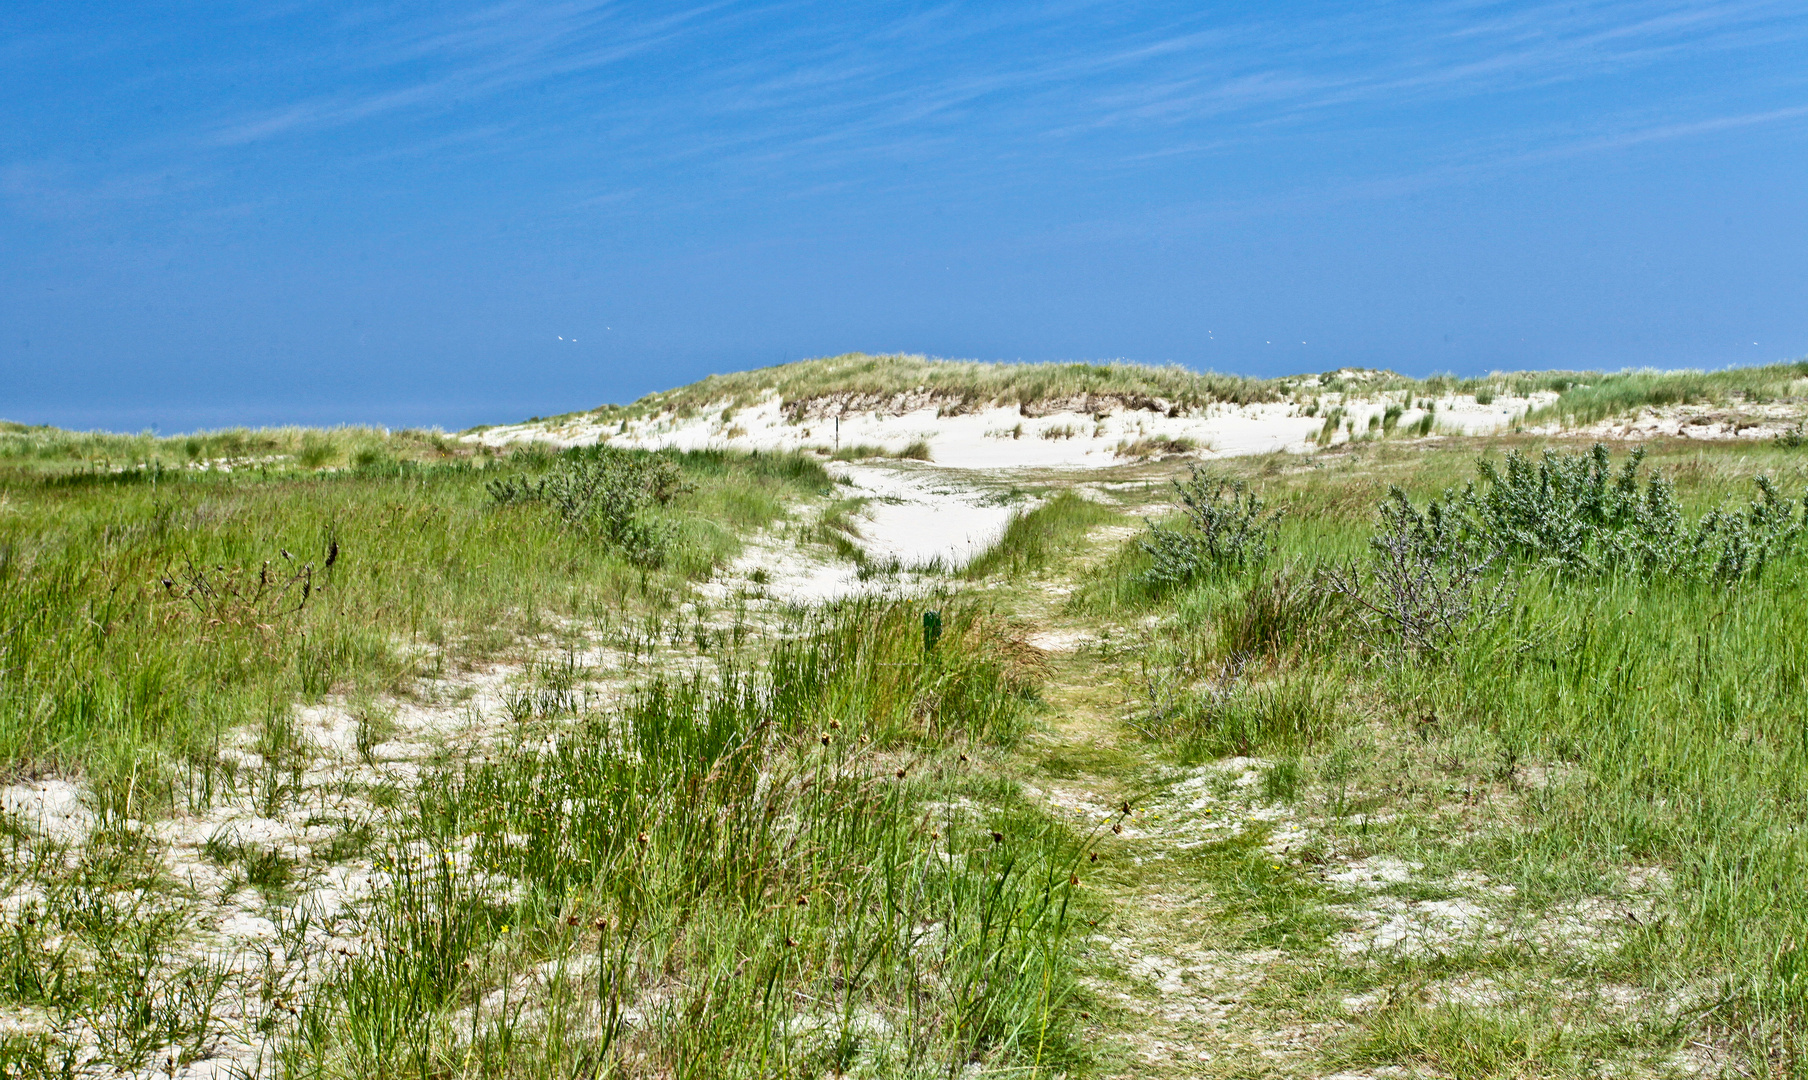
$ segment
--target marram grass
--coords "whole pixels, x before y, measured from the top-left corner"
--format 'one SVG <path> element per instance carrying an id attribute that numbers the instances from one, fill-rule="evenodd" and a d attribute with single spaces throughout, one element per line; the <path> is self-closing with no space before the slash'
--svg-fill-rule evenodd
<path id="1" fill-rule="evenodd" d="M 284 1052 L 285 1073 L 296 1076 L 608 1076 L 761 1077 L 779 1075 L 946 1076 L 978 1063 L 994 1070 L 1055 1070 L 1075 1063 L 1069 939 L 1082 924 L 1078 838 L 1006 787 L 977 776 L 970 757 L 1015 738 L 1032 706 L 1039 673 L 1034 656 L 981 609 L 943 602 L 945 632 L 925 650 L 914 604 L 856 603 L 834 610 L 803 635 L 779 643 L 763 674 L 734 671 L 652 682 L 621 711 L 588 717 L 551 751 L 526 746 L 491 762 L 454 764 L 427 784 L 390 857 L 391 877 L 378 898 L 375 941 L 312 992 Z M 512 986 L 525 1004 L 512 1007 L 499 989 Z"/>

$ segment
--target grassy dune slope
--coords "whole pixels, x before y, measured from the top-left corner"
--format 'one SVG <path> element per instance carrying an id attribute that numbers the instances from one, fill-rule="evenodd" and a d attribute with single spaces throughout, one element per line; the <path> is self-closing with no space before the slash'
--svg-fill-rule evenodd
<path id="1" fill-rule="evenodd" d="M 1737 444 L 1659 439 L 1631 474 L 1622 448 L 1595 474 L 1585 439 L 1362 439 L 1319 451 L 1222 460 L 1184 493 L 1190 464 L 1144 459 L 1076 474 L 1021 469 L 1009 482 L 1036 498 L 973 563 L 918 581 L 927 591 L 798 608 L 734 559 L 741 550 L 860 560 L 860 510 L 814 455 L 480 447 L 432 432 L 234 430 L 175 439 L 8 428 L 0 438 L 0 942 L 0 1076 L 261 1070 L 283 1077 L 1612 1076 L 1808 1076 L 1808 710 L 1807 452 L 1798 437 Z M 932 387 L 948 402 L 1148 394 L 1195 405 L 1360 387 L 1392 393 L 1550 391 L 1566 424 L 1681 403 L 1737 409 L 1796 403 L 1808 370 L 1799 364 L 1714 373 L 1533 374 L 1421 383 L 1381 374 L 1267 384 L 1118 366 L 1009 367 L 853 356 L 708 381 L 640 404 L 674 411 L 761 391 L 874 398 Z M 928 471 L 935 467 L 873 458 L 836 468 Z"/>
<path id="2" fill-rule="evenodd" d="M 1142 407 L 1155 399 L 1187 411 L 1212 404 L 1305 401 L 1329 393 L 1416 398 L 1458 394 L 1482 397 L 1550 392 L 1561 396 L 1531 420 L 1537 422 L 1585 423 L 1663 405 L 1793 403 L 1808 398 L 1808 361 L 1719 371 L 1501 372 L 1479 377 L 1435 376 L 1420 380 L 1385 371 L 1350 370 L 1261 379 L 1127 363 L 1054 363 L 1020 364 L 935 360 L 913 355 L 855 353 L 709 377 L 688 386 L 652 394 L 626 406 L 602 406 L 592 412 L 604 420 L 668 412 L 681 417 L 725 401 L 738 408 L 775 392 L 792 408 L 831 397 L 859 408 L 881 408 L 899 398 L 963 411 L 998 404 L 1034 407 L 1089 400 L 1100 406 Z"/>
<path id="3" fill-rule="evenodd" d="M 1147 953 L 1198 957 L 1202 996 L 1234 992 L 1240 1019 L 1224 1027 L 1164 1020 L 1162 1028 L 1216 1055 L 1211 1071 L 1174 1054 L 1161 1075 L 1246 1075 L 1282 1044 L 1295 1057 L 1285 1076 L 1389 1066 L 1438 1077 L 1715 1074 L 1808 1076 L 1808 1001 L 1800 943 L 1808 938 L 1803 776 L 1808 774 L 1808 645 L 1798 613 L 1808 597 L 1808 554 L 1798 542 L 1759 575 L 1732 582 L 1621 571 L 1576 573 L 1515 556 L 1494 564 L 1483 580 L 1512 588 L 1499 619 L 1458 619 L 1438 653 L 1400 652 L 1397 635 L 1327 588 L 1330 569 L 1369 560 L 1377 504 L 1390 484 L 1422 503 L 1474 475 L 1474 448 L 1415 450 L 1376 445 L 1301 468 L 1274 461 L 1231 466 L 1286 515 L 1267 558 L 1175 588 L 1149 585 L 1150 554 L 1134 541 L 1116 550 L 1059 609 L 1067 622 L 1113 628 L 1090 661 L 1116 671 L 1125 727 L 1091 731 L 1088 762 L 1115 743 L 1095 783 L 1139 797 L 1139 865 L 1117 879 L 1126 896 L 1117 932 Z M 1670 444 L 1652 454 L 1690 516 L 1752 500 L 1756 475 L 1775 477 L 1799 527 L 1808 466 L 1799 449 L 1720 450 Z M 1175 895 L 1191 894 L 1213 928 L 1203 934 L 1160 914 Z M 1130 1007 L 1127 1026 L 1170 1015 L 1169 995 Z M 1138 993 L 1136 972 L 1107 968 L 1106 977 Z M 1212 982 L 1242 967 L 1242 985 Z M 1376 591 L 1378 605 L 1415 602 Z"/>

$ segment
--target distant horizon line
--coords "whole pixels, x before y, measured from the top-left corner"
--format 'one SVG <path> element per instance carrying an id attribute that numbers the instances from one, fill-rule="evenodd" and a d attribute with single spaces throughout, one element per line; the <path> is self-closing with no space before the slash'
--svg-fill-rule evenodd
<path id="1" fill-rule="evenodd" d="M 266 399 L 198 408 L 169 405 L 26 410 L 21 413 L 62 412 L 63 422 L 22 420 L 0 410 L 0 424 L 94 434 L 137 435 L 170 438 L 232 430 L 365 428 L 386 431 L 415 430 L 454 434 L 474 429 L 626 406 L 653 395 L 670 393 L 712 378 L 744 374 L 848 356 L 895 357 L 938 363 L 1030 367 L 1080 365 L 1137 367 L 1157 370 L 1178 368 L 1191 373 L 1276 382 L 1347 372 L 1384 373 L 1423 382 L 1437 377 L 1464 380 L 1533 375 L 1656 375 L 1709 374 L 1808 363 L 1808 355 L 1754 363 L 1730 363 L 1718 366 L 1629 366 L 1618 368 L 1493 368 L 1482 374 L 1466 375 L 1447 370 L 1412 376 L 1390 368 L 1355 365 L 1269 376 L 1253 375 L 1189 365 L 1178 361 L 1154 362 L 1123 358 L 1080 360 L 978 360 L 898 351 L 870 353 L 857 351 L 806 357 L 781 363 L 715 371 L 683 383 L 648 391 L 626 401 L 597 403 L 567 410 L 523 400 L 503 404 L 462 399 L 433 399 L 357 405 L 324 402 L 298 408 L 280 406 Z M 433 416 L 472 414 L 476 407 L 487 413 L 519 412 L 518 419 L 480 419 L 454 427 Z M 157 415 L 184 412 L 191 419 L 166 432 Z"/>

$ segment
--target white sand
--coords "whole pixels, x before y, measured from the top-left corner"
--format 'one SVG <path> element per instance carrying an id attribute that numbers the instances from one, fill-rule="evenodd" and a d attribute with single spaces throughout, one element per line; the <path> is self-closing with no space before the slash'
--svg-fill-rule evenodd
<path id="1" fill-rule="evenodd" d="M 726 401 L 687 417 L 664 414 L 609 425 L 590 415 L 491 428 L 465 438 L 493 447 L 537 440 L 562 447 L 604 443 L 620 447 L 773 451 L 875 447 L 894 455 L 919 442 L 929 447 L 928 462 L 875 459 L 828 463 L 849 497 L 869 498 L 857 541 L 872 562 L 903 568 L 962 565 L 998 538 L 1015 508 L 998 500 L 992 486 L 1004 474 L 1023 469 L 1088 470 L 1125 464 L 1129 447 L 1147 440 L 1185 441 L 1203 459 L 1277 452 L 1313 453 L 1324 421 L 1298 404 L 1216 405 L 1174 416 L 1155 409 L 1027 416 L 1014 406 L 943 416 L 934 404 L 843 411 L 829 398 L 809 403 L 803 414 L 787 412 L 775 392 L 758 403 L 736 410 Z M 854 594 L 912 588 L 911 574 L 860 578 L 852 564 L 806 557 L 791 543 L 755 542 L 705 594 L 720 600 L 755 579 L 769 599 L 792 603 L 811 603 Z M 1434 413 L 1440 429 L 1480 435 L 1507 427 L 1528 410 L 1554 398 L 1547 394 L 1532 398 L 1499 398 L 1485 406 L 1465 395 L 1439 399 Z M 1321 411 L 1341 407 L 1359 435 L 1399 397 L 1348 398 L 1328 393 L 1320 398 Z M 1410 408 L 1399 418 L 1402 428 L 1418 422 L 1425 412 Z M 1340 428 L 1332 444 L 1348 441 L 1349 432 Z"/>
<path id="2" fill-rule="evenodd" d="M 1119 449 L 1144 440 L 1189 440 L 1203 457 L 1238 456 L 1278 451 L 1311 452 L 1324 419 L 1295 404 L 1217 405 L 1174 417 L 1158 411 L 1124 409 L 1098 414 L 1064 412 L 1029 418 L 1013 407 L 996 407 L 959 415 L 940 415 L 934 406 L 899 412 L 863 410 L 835 416 L 791 418 L 775 393 L 759 403 L 734 411 L 726 401 L 685 419 L 665 414 L 611 425 L 590 417 L 493 427 L 466 438 L 492 446 L 539 440 L 562 447 L 597 443 L 640 448 L 771 450 L 875 446 L 894 454 L 917 442 L 927 443 L 934 465 L 968 469 L 1049 468 L 1102 468 L 1125 462 Z M 1436 423 L 1444 430 L 1480 435 L 1503 429 L 1527 411 L 1556 397 L 1543 393 L 1532 398 L 1499 398 L 1483 406 L 1467 395 L 1442 398 L 1435 409 Z M 1382 398 L 1338 400 L 1336 395 L 1324 395 L 1320 410 L 1341 406 L 1359 434 L 1365 433 L 1370 416 L 1382 416 L 1391 402 Z M 1403 428 L 1417 422 L 1425 412 L 1408 408 L 1399 420 Z M 1332 442 L 1347 441 L 1348 433 L 1341 430 Z"/>
<path id="3" fill-rule="evenodd" d="M 953 474 L 939 472 L 934 466 L 914 462 L 843 464 L 833 470 L 848 482 L 847 494 L 871 498 L 862 530 L 863 548 L 878 561 L 894 560 L 905 568 L 937 564 L 959 567 L 997 540 L 1004 530 L 1015 507 L 1001 503 L 991 492 Z"/>

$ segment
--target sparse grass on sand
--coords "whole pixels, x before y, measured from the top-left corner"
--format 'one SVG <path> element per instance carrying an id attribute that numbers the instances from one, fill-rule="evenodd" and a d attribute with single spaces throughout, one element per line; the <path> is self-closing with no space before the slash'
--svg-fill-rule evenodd
<path id="1" fill-rule="evenodd" d="M 581 717 L 551 752 L 531 744 L 487 762 L 455 762 L 429 781 L 387 855 L 388 883 L 376 896 L 371 945 L 310 998 L 282 1055 L 289 1074 L 359 1077 L 455 1070 L 458 1075 L 596 1075 L 752 1077 L 807 1075 L 942 1076 L 971 1064 L 1061 1069 L 1075 1061 L 1069 933 L 1083 917 L 1072 880 L 1082 852 L 1068 830 L 970 764 L 972 757 L 1017 738 L 1041 675 L 1035 659 L 980 608 L 944 600 L 941 636 L 926 647 L 913 606 L 859 601 L 818 616 L 770 653 L 765 674 L 733 670 L 652 681 L 620 711 Z"/>
<path id="2" fill-rule="evenodd" d="M 18 791 L 69 781 L 84 825 L 57 835 L 23 809 L 0 816 L 0 1075 L 42 1077 L 185 1067 L 251 1044 L 282 1077 L 1384 1076 L 1808 1075 L 1808 628 L 1808 546 L 1797 538 L 1808 460 L 1791 444 L 1654 443 L 1645 467 L 1674 485 L 1675 504 L 1637 487 L 1647 518 L 1599 522 L 1551 504 L 1549 521 L 1628 530 L 1614 560 L 1604 540 L 1531 528 L 1494 546 L 1441 518 L 1378 513 L 1397 486 L 1413 512 L 1482 475 L 1477 457 L 1588 448 L 1529 439 L 1366 439 L 1315 454 L 1215 461 L 1180 516 L 1182 467 L 1144 459 L 1089 475 L 1117 506 L 1038 475 L 1043 501 L 931 594 L 791 609 L 726 571 L 750 532 L 864 559 L 856 511 L 809 455 L 481 449 L 427 432 L 233 432 L 171 439 L 0 430 L 0 755 Z M 790 373 L 787 393 L 899 393 L 934 384 L 957 399 L 1150 390 L 1146 371 L 940 367 L 845 357 Z M 1671 401 L 1787 399 L 1803 372 L 1788 366 L 1714 375 L 1496 376 L 1448 392 L 1553 392 L 1566 418 Z M 1650 543 L 1728 543 L 1768 535 L 1762 566 L 1648 551 Z M 230 804 L 237 827 L 188 837 L 194 878 L 173 872 L 174 828 Z M 655 407 L 724 399 L 771 383 L 772 371 L 693 387 Z M 1751 503 L 1758 474 L 1773 477 L 1785 517 L 1702 516 Z M 1181 542 L 1195 521 L 1244 532 L 1238 545 Z M 314 744 L 323 716 L 344 721 L 342 759 Z M 600 521 L 597 508 L 627 507 L 635 527 Z M 431 736 L 427 712 L 470 735 Z"/>
<path id="3" fill-rule="evenodd" d="M 947 415 L 1000 405 L 1016 406 L 1031 414 L 1062 408 L 1163 408 L 1189 412 L 1215 404 L 1294 403 L 1314 415 L 1324 395 L 1391 400 L 1401 406 L 1464 394 L 1485 405 L 1502 396 L 1557 395 L 1557 400 L 1522 418 L 1528 424 L 1585 424 L 1665 405 L 1798 403 L 1808 396 L 1808 360 L 1718 371 L 1675 370 L 1497 372 L 1475 377 L 1436 375 L 1420 379 L 1381 370 L 1354 369 L 1262 379 L 1128 363 L 994 363 L 931 359 L 914 355 L 853 353 L 710 377 L 687 386 L 652 394 L 626 406 L 608 405 L 590 411 L 595 418 L 609 421 L 660 414 L 686 418 L 706 408 L 727 405 L 730 413 L 775 393 L 792 412 L 826 415 L 853 410 L 932 407 Z M 1126 448 L 1132 457 L 1180 450 L 1149 442 Z M 1414 432 L 1430 435 L 1437 420 L 1422 418 Z M 1400 413 L 1396 410 L 1385 422 L 1389 431 Z M 1338 416 L 1327 416 L 1328 430 L 1333 429 Z"/>
<path id="4" fill-rule="evenodd" d="M 1321 467 L 1252 480 L 1289 508 L 1278 549 L 1265 565 L 1165 592 L 1146 583 L 1147 553 L 1131 542 L 1068 602 L 1074 612 L 1155 613 L 1160 627 L 1127 643 L 1136 671 L 1124 681 L 1138 707 L 1132 727 L 1183 769 L 1233 756 L 1270 762 L 1260 790 L 1318 832 L 1278 865 L 1377 863 L 1406 868 L 1428 911 L 1460 901 L 1441 931 L 1352 952 L 1325 945 L 1296 949 L 1285 980 L 1262 997 L 1283 1016 L 1328 1009 L 1322 1053 L 1341 1067 L 1401 1065 L 1449 1076 L 1579 1075 L 1613 1059 L 1661 1074 L 1691 1057 L 1796 1077 L 1808 1075 L 1808 982 L 1799 942 L 1808 941 L 1805 700 L 1808 633 L 1797 613 L 1808 600 L 1801 547 L 1754 578 L 1731 584 L 1620 572 L 1585 574 L 1504 561 L 1491 572 L 1513 580 L 1512 606 L 1496 621 L 1463 627 L 1439 655 L 1407 656 L 1362 637 L 1343 599 L 1324 587 L 1328 567 L 1365 556 L 1368 530 L 1334 494 L 1343 487 L 1377 501 L 1382 483 L 1398 484 L 1423 501 L 1466 474 L 1471 450 L 1410 453 L 1373 448 Z M 1808 477 L 1788 452 L 1659 447 L 1653 458 L 1693 513 L 1754 496 L 1753 476 L 1768 471 L 1797 500 Z M 1360 942 L 1365 931 L 1348 894 L 1314 902 Z M 1383 1003 L 1351 1010 L 1312 1002 L 1374 993 Z"/>
<path id="5" fill-rule="evenodd" d="M 796 456 L 699 453 L 674 457 L 694 489 L 668 509 L 669 548 L 658 566 L 639 565 L 534 506 L 498 507 L 484 485 L 499 476 L 543 473 L 558 457 L 535 449 L 509 459 L 422 457 L 413 438 L 397 438 L 366 464 L 325 472 L 285 462 L 235 470 L 90 467 L 71 472 L 61 457 L 0 459 L 0 626 L 6 657 L 0 668 L 0 759 L 11 772 L 81 774 L 103 795 L 156 799 L 169 787 L 165 773 L 140 767 L 149 755 L 209 769 L 221 733 L 336 689 L 381 693 L 415 670 L 411 652 L 429 646 L 442 665 L 490 654 L 566 619 L 599 624 L 676 603 L 688 579 L 705 575 L 737 550 L 736 535 L 781 515 L 785 499 L 826 489 L 829 481 L 818 464 Z M 246 436 L 242 446 L 281 445 L 287 434 Z"/>
<path id="6" fill-rule="evenodd" d="M 743 535 L 830 491 L 822 467 L 804 456 L 525 450 L 503 458 L 424 460 L 420 445 L 397 439 L 366 464 L 325 472 L 282 461 L 229 470 L 156 467 L 163 443 L 132 444 L 152 466 L 72 466 L 58 454 L 15 456 L 0 480 L 0 745 L 9 775 L 80 781 L 88 826 L 58 838 L 25 813 L 2 815 L 0 1075 L 37 1077 L 154 1067 L 177 1071 L 250 1039 L 280 1076 L 757 1076 L 840 1073 L 941 1076 L 969 1065 L 1061 1069 L 1074 1062 L 1070 935 L 1086 907 L 1075 894 L 1078 838 L 979 762 L 1013 744 L 1036 710 L 1041 659 L 988 610 L 950 595 L 937 601 L 938 634 L 925 636 L 919 604 L 863 601 L 797 618 L 772 637 L 684 618 L 688 583 L 725 563 Z M 320 774 L 297 704 L 355 712 L 357 753 L 372 767 L 396 733 L 392 705 L 458 689 L 465 670 L 500 658 L 522 670 L 502 699 L 511 723 L 479 757 L 426 755 L 418 773 Z M 310 843 L 247 840 L 225 827 L 198 846 L 212 887 L 173 879 L 164 834 L 141 821 L 207 814 L 224 802 L 245 807 L 255 830 L 293 821 Z M 621 547 L 569 503 L 642 475 L 668 496 L 642 502 L 656 546 Z M 597 696 L 578 651 L 609 642 L 631 663 L 651 664 L 694 639 L 699 666 L 657 667 L 626 696 Z M 216 913 L 273 921 L 274 949 L 215 956 Z M 547 639 L 569 642 L 564 660 L 539 655 Z"/>

